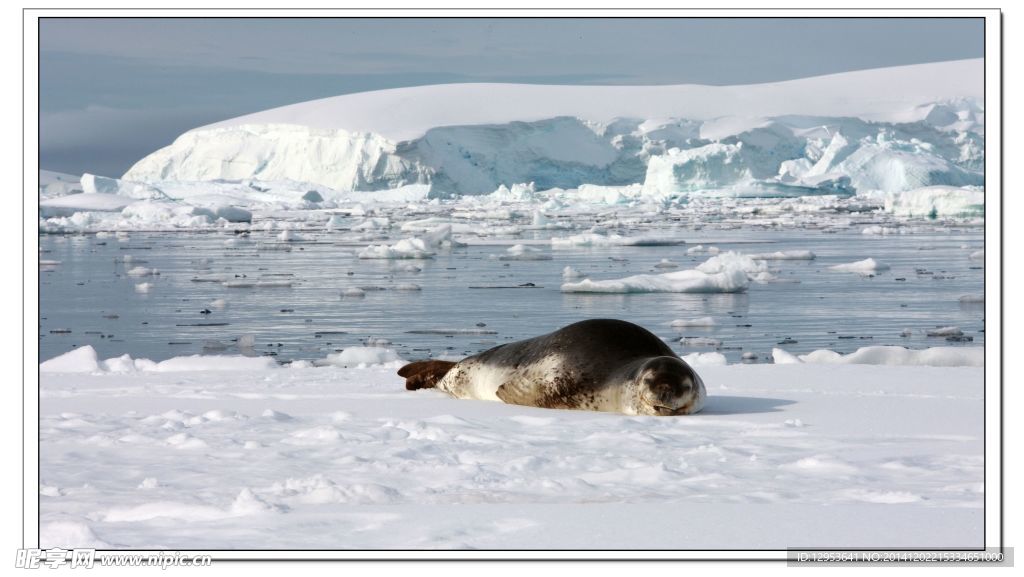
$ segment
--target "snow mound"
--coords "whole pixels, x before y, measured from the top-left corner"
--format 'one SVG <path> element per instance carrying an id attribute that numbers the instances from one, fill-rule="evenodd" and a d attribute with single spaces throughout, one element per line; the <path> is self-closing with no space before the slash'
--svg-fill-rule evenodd
<path id="1" fill-rule="evenodd" d="M 172 372 L 201 371 L 240 371 L 270 369 L 279 366 L 271 357 L 258 357 L 203 355 L 176 357 L 157 363 L 147 359 L 132 359 L 128 354 L 99 362 L 95 349 L 91 346 L 85 345 L 41 363 L 39 369 L 42 373 L 129 373 L 137 371 Z"/>
<path id="2" fill-rule="evenodd" d="M 81 521 L 65 520 L 41 523 L 39 529 L 39 546 L 44 549 L 60 548 L 68 550 L 78 548 L 115 549 L 115 546 L 97 537 L 88 524 Z"/>
<path id="3" fill-rule="evenodd" d="M 936 347 L 920 350 L 914 350 L 896 346 L 872 346 L 860 348 L 855 352 L 845 355 L 826 349 L 820 349 L 804 355 L 795 356 L 779 348 L 773 349 L 772 355 L 776 364 L 810 363 L 815 364 L 853 364 L 948 367 L 963 366 L 984 367 L 984 347 Z"/>
<path id="4" fill-rule="evenodd" d="M 88 344 L 41 363 L 39 368 L 40 372 L 61 373 L 87 373 L 100 370 L 96 350 Z"/>
<path id="5" fill-rule="evenodd" d="M 342 367 L 357 367 L 361 368 L 373 365 L 379 365 L 400 362 L 404 362 L 392 349 L 376 347 L 350 347 L 345 349 L 338 353 L 328 355 L 326 360 L 329 364 Z"/>

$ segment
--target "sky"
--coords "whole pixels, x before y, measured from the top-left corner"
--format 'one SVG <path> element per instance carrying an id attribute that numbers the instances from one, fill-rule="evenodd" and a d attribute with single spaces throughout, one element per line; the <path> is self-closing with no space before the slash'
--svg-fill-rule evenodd
<path id="1" fill-rule="evenodd" d="M 983 57 L 983 21 L 979 19 L 935 18 L 670 18 L 559 19 L 423 18 L 250 19 L 180 18 L 43 18 L 39 25 L 40 168 L 75 174 L 86 172 L 117 177 L 143 156 L 166 145 L 187 130 L 216 121 L 287 104 L 359 91 L 451 82 L 500 82 L 637 85 L 694 83 L 719 85 L 761 83 L 870 68 Z"/>

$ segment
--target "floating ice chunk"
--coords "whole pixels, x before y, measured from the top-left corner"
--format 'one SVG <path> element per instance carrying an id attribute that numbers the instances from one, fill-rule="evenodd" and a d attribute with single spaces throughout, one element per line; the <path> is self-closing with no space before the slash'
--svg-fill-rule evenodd
<path id="1" fill-rule="evenodd" d="M 692 366 L 724 366 L 728 363 L 724 354 L 717 352 L 711 352 L 703 353 L 697 352 L 682 356 L 682 359 L 688 364 Z"/>
<path id="2" fill-rule="evenodd" d="M 292 281 L 259 281 L 235 280 L 222 282 L 222 286 L 226 288 L 287 288 L 292 286 Z"/>
<path id="3" fill-rule="evenodd" d="M 382 364 L 400 362 L 402 360 L 393 349 L 374 347 L 349 347 L 338 353 L 332 354 L 327 356 L 326 361 L 333 365 L 344 367 L 363 367 Z"/>
<path id="4" fill-rule="evenodd" d="M 372 217 L 366 219 L 359 223 L 351 227 L 351 230 L 356 231 L 375 231 L 388 229 L 391 225 L 389 218 L 384 218 Z M 403 225 L 402 230 L 407 230 Z"/>
<path id="5" fill-rule="evenodd" d="M 141 266 L 138 266 L 131 269 L 126 272 L 129 276 L 140 277 L 158 275 L 159 273 L 157 269 L 153 269 Z"/>
<path id="6" fill-rule="evenodd" d="M 277 236 L 278 240 L 285 242 L 303 241 L 305 238 L 289 229 L 286 229 L 281 231 Z"/>
<path id="7" fill-rule="evenodd" d="M 698 245 L 693 247 L 688 248 L 686 252 L 687 255 L 698 255 L 703 254 L 716 255 L 720 253 L 720 249 L 716 247 L 712 246 L 706 247 L 703 245 Z"/>
<path id="8" fill-rule="evenodd" d="M 351 287 L 345 290 L 340 294 L 344 297 L 349 298 L 362 298 L 366 296 L 366 292 L 362 289 L 357 287 Z"/>
<path id="9" fill-rule="evenodd" d="M 984 260 L 985 256 L 985 254 L 984 250 L 979 250 L 974 252 L 973 252 L 969 255 L 969 259 L 974 260 Z"/>
<path id="10" fill-rule="evenodd" d="M 890 269 L 889 265 L 877 261 L 872 258 L 868 258 L 861 261 L 836 265 L 829 267 L 831 270 L 839 272 L 850 272 L 865 275 L 873 275 Z"/>
<path id="11" fill-rule="evenodd" d="M 436 253 L 432 251 L 426 242 L 420 238 L 414 237 L 409 239 L 403 239 L 392 245 L 370 245 L 358 253 L 358 258 L 363 259 L 426 259 L 433 258 Z"/>
<path id="12" fill-rule="evenodd" d="M 947 326 L 943 327 L 932 329 L 926 331 L 926 336 L 934 337 L 959 336 L 963 334 L 962 330 L 958 327 L 954 326 Z"/>
<path id="13" fill-rule="evenodd" d="M 141 293 L 147 293 L 153 288 L 154 284 L 146 282 L 148 283 L 140 283 L 135 285 L 135 291 Z"/>
<path id="14" fill-rule="evenodd" d="M 562 292 L 624 293 L 668 292 L 691 293 L 730 293 L 746 291 L 749 283 L 747 273 L 738 268 L 731 267 L 716 273 L 706 273 L 699 270 L 687 270 L 655 275 L 636 275 L 620 279 L 597 281 L 587 279 L 577 282 L 564 283 L 561 287 Z"/>
<path id="15" fill-rule="evenodd" d="M 521 244 L 517 244 L 507 249 L 507 254 L 499 256 L 499 260 L 505 261 L 514 260 L 525 260 L 529 261 L 546 260 L 552 260 L 552 256 L 543 252 L 539 249 L 534 248 Z"/>
<path id="16" fill-rule="evenodd" d="M 325 225 L 325 229 L 328 231 L 332 231 L 344 227 L 346 217 L 342 215 L 335 214 L 330 216 L 330 217 Z"/>
<path id="17" fill-rule="evenodd" d="M 585 276 L 582 272 L 570 266 L 563 267 L 562 276 L 563 280 L 567 281 Z"/>
<path id="18" fill-rule="evenodd" d="M 758 262 L 749 256 L 733 251 L 730 251 L 713 256 L 703 263 L 697 266 L 696 269 L 706 273 L 717 273 L 729 269 L 738 269 L 751 274 L 755 274 L 767 271 L 767 267 L 764 263 Z"/>
<path id="19" fill-rule="evenodd" d="M 93 346 L 85 345 L 46 361 L 40 364 L 39 371 L 51 373 L 86 373 L 100 370 L 97 354 Z"/>
<path id="20" fill-rule="evenodd" d="M 904 230 L 896 227 L 885 227 L 878 225 L 873 225 L 862 229 L 862 235 L 885 235 L 901 233 Z"/>
<path id="21" fill-rule="evenodd" d="M 420 285 L 412 283 L 405 283 L 401 284 L 395 285 L 395 290 L 400 291 L 404 291 L 413 292 L 420 291 L 423 289 Z"/>
<path id="22" fill-rule="evenodd" d="M 668 259 L 663 258 L 663 259 L 653 266 L 656 268 L 669 269 L 679 268 L 679 264 L 675 263 Z"/>
<path id="23" fill-rule="evenodd" d="M 716 321 L 711 317 L 699 317 L 701 318 L 689 319 L 678 319 L 671 322 L 671 327 L 707 327 L 714 326 Z"/>
<path id="24" fill-rule="evenodd" d="M 790 250 L 788 251 L 778 251 L 770 253 L 761 253 L 748 255 L 753 259 L 760 260 L 812 260 L 817 257 L 812 251 L 806 250 Z"/>
<path id="25" fill-rule="evenodd" d="M 219 309 L 223 309 L 227 307 L 228 303 L 227 299 L 219 298 L 221 299 L 216 299 L 210 302 L 209 306 Z"/>
<path id="26" fill-rule="evenodd" d="M 684 337 L 680 339 L 680 343 L 684 346 L 705 347 L 717 347 L 721 346 L 722 342 L 721 340 L 707 337 Z"/>
<path id="27" fill-rule="evenodd" d="M 552 248 L 583 247 L 618 246 L 672 246 L 686 244 L 684 240 L 662 237 L 649 237 L 645 236 L 631 237 L 622 236 L 617 234 L 606 235 L 595 232 L 591 232 L 560 238 L 551 238 Z"/>
<path id="28" fill-rule="evenodd" d="M 208 227 L 217 218 L 213 210 L 175 202 L 163 201 L 138 201 L 127 206 L 120 212 L 123 224 L 135 228 L 185 228 Z"/>

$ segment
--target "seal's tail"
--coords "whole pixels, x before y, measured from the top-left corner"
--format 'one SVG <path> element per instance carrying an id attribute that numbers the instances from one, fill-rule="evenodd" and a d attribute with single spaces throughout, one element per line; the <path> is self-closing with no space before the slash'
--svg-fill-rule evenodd
<path id="1" fill-rule="evenodd" d="M 406 378 L 406 388 L 409 390 L 414 390 L 426 388 L 434 388 L 438 381 L 440 381 L 455 364 L 455 362 L 435 360 L 413 362 L 404 366 L 398 371 L 398 375 Z"/>

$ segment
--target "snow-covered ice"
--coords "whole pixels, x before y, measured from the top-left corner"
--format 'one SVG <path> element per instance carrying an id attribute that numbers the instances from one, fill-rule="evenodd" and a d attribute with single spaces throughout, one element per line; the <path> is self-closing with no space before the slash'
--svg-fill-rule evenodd
<path id="1" fill-rule="evenodd" d="M 873 346 L 858 349 L 854 352 L 845 355 L 826 349 L 817 350 L 803 355 L 793 355 L 781 349 L 773 349 L 772 353 L 776 364 L 808 363 L 823 364 L 910 365 L 941 367 L 964 366 L 984 367 L 984 347 L 935 347 L 919 350 L 914 350 L 896 346 Z"/>
<path id="2" fill-rule="evenodd" d="M 612 548 L 688 548 L 881 547 L 973 547 L 982 544 L 982 371 L 981 367 L 872 366 L 870 387 L 858 365 L 728 365 L 715 353 L 689 356 L 709 388 L 706 408 L 698 415 L 676 418 L 630 417 L 581 411 L 561 411 L 455 399 L 433 390 L 407 392 L 392 366 L 297 368 L 246 365 L 218 372 L 120 374 L 93 370 L 94 358 L 62 359 L 72 368 L 91 367 L 89 373 L 42 373 L 40 438 L 41 482 L 47 489 L 41 496 L 41 546 L 196 549 L 269 548 Z M 380 362 L 390 358 L 376 350 L 352 352 L 353 361 Z M 173 362 L 197 367 L 197 358 Z M 208 363 L 223 367 L 224 357 Z"/>

